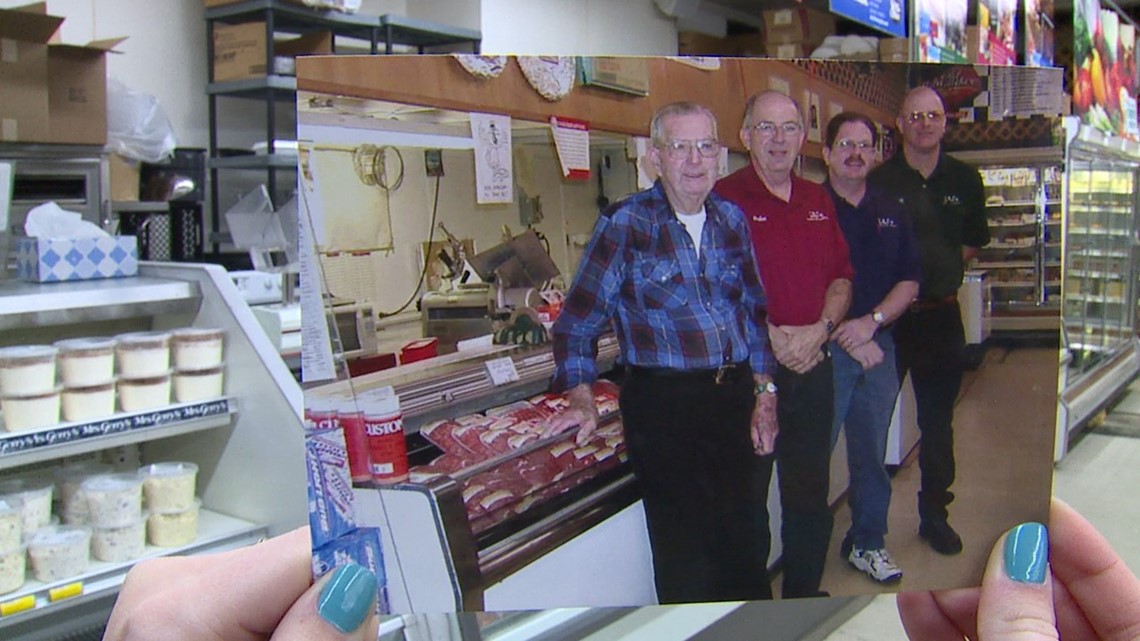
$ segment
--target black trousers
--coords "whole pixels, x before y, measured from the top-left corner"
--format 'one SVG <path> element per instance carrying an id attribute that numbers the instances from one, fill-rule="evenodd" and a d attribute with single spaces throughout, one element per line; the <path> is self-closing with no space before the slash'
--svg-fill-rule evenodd
<path id="1" fill-rule="evenodd" d="M 621 388 L 620 405 L 628 453 L 642 494 L 652 552 L 657 594 L 660 603 L 771 599 L 771 592 L 766 570 L 767 550 L 766 503 L 756 495 L 755 456 L 751 443 L 750 422 L 755 400 L 751 373 L 746 370 L 730 383 L 717 385 L 711 375 L 705 379 L 659 377 L 630 372 Z"/>
<path id="2" fill-rule="evenodd" d="M 799 374 L 781 365 L 774 378 L 778 388 L 778 403 L 777 408 L 779 431 L 776 443 L 776 454 L 782 513 L 781 531 L 783 568 L 782 597 L 790 598 L 815 596 L 819 590 L 834 519 L 828 503 L 830 460 L 830 437 L 834 412 L 834 389 L 832 361 L 829 356 L 807 373 Z"/>
<path id="3" fill-rule="evenodd" d="M 919 513 L 921 520 L 947 520 L 948 506 L 955 498 L 950 489 L 955 479 L 955 465 L 952 420 L 955 403 L 959 392 L 964 370 L 963 357 L 965 342 L 960 306 L 955 302 L 932 309 L 908 312 L 900 318 L 894 331 L 897 365 L 900 384 L 909 370 L 916 398 L 917 421 L 921 440 L 919 454 L 921 486 L 918 498 Z"/>

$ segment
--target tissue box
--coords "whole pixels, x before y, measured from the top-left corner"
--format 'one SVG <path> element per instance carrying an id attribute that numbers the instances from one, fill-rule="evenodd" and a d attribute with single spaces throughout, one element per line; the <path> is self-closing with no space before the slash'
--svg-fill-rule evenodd
<path id="1" fill-rule="evenodd" d="M 17 274 L 20 279 L 35 282 L 56 282 L 134 276 L 138 273 L 138 259 L 137 240 L 135 236 L 114 236 L 106 237 L 47 239 L 43 238 L 21 237 L 16 239 Z"/>

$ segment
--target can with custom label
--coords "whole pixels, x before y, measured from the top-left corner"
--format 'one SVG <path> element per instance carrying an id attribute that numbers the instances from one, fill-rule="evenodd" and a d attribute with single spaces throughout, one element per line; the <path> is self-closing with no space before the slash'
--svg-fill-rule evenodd
<path id="1" fill-rule="evenodd" d="M 408 477 L 408 463 L 404 430 L 398 396 L 393 393 L 371 394 L 361 399 L 364 416 L 364 425 L 370 453 L 372 478 L 375 483 L 390 484 L 405 481 Z"/>

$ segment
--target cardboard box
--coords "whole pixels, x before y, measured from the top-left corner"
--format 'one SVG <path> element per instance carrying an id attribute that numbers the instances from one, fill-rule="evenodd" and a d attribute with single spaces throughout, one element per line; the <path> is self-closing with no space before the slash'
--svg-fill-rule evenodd
<path id="1" fill-rule="evenodd" d="M 233 25 L 216 24 L 214 28 L 214 45 L 213 82 L 233 81 L 264 76 L 267 72 L 266 47 L 266 26 L 263 21 Z M 332 32 L 322 31 L 306 34 L 290 40 L 274 40 L 275 56 L 293 57 L 298 55 L 332 53 Z"/>
<path id="2" fill-rule="evenodd" d="M 817 45 L 808 43 L 780 43 L 782 44 L 769 43 L 765 49 L 766 53 L 769 57 L 786 59 L 797 58 L 808 58 Z"/>
<path id="3" fill-rule="evenodd" d="M 22 280 L 36 282 L 57 282 L 135 276 L 138 271 L 137 240 L 135 236 L 112 236 L 106 237 L 49 239 L 45 238 L 17 237 L 16 244 L 17 275 Z"/>
<path id="4" fill-rule="evenodd" d="M 879 44 L 879 57 L 881 61 L 888 62 L 908 62 L 910 58 L 910 42 L 908 38 L 881 38 Z"/>
<path id="5" fill-rule="evenodd" d="M 763 11 L 765 37 L 770 45 L 798 43 L 820 44 L 827 36 L 836 34 L 836 21 L 834 16 L 827 12 L 804 8 L 792 9 L 768 10 Z"/>
<path id="6" fill-rule="evenodd" d="M 737 54 L 733 43 L 730 39 L 716 37 L 696 32 L 678 32 L 678 55 L 708 56 L 732 56 Z"/>
<path id="7" fill-rule="evenodd" d="M 3 86 L 0 96 L 0 141 L 8 142 L 27 141 L 43 142 L 49 139 L 48 44 L 64 19 L 39 12 L 45 6 L 41 4 L 0 10 L 0 76 Z"/>
<path id="8" fill-rule="evenodd" d="M 766 55 L 766 41 L 762 34 L 758 33 L 746 33 L 730 36 L 729 38 L 733 44 L 734 51 L 734 55 L 741 56 L 761 56 Z"/>
<path id="9" fill-rule="evenodd" d="M 5 89 L 0 92 L 0 140 L 7 141 L 102 145 L 106 143 L 107 96 L 105 55 L 125 38 L 105 39 L 82 45 L 57 43 L 56 33 L 64 18 L 47 15 L 45 4 L 39 3 L 0 11 L 0 75 Z"/>
<path id="10" fill-rule="evenodd" d="M 108 160 L 109 169 L 110 195 L 111 201 L 138 201 L 140 192 L 140 176 L 141 164 L 136 161 L 130 161 L 120 155 L 111 153 Z"/>

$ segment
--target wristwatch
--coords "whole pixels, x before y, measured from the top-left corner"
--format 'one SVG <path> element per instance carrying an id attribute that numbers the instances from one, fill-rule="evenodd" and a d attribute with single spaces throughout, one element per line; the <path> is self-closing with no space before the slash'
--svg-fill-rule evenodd
<path id="1" fill-rule="evenodd" d="M 878 310 L 874 310 L 871 315 L 871 318 L 876 325 L 881 326 L 885 323 L 885 317 L 883 313 Z"/>
<path id="2" fill-rule="evenodd" d="M 824 321 L 826 331 L 829 336 L 833 333 L 835 329 L 835 325 L 833 321 L 829 318 L 825 318 L 821 319 Z"/>
<path id="3" fill-rule="evenodd" d="M 759 383 L 755 385 L 755 394 L 758 395 L 765 393 L 770 394 L 776 394 L 778 389 L 774 382 L 769 381 L 765 384 L 759 384 Z"/>

